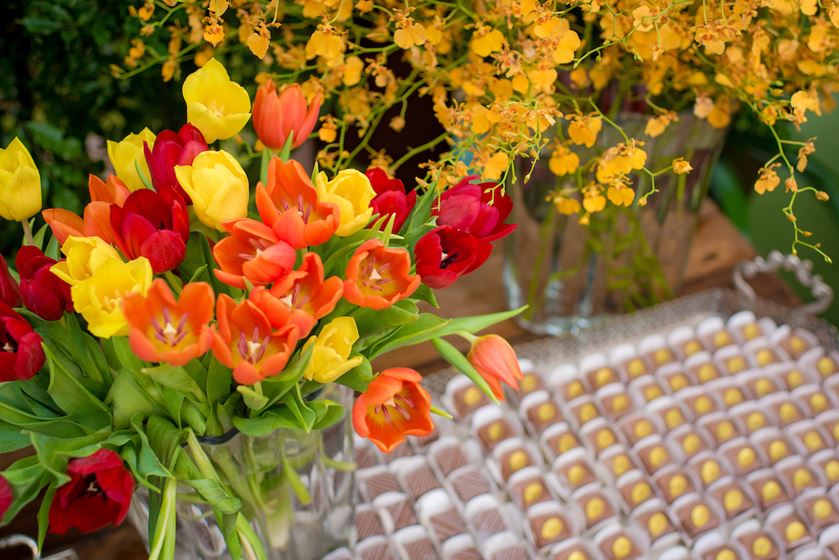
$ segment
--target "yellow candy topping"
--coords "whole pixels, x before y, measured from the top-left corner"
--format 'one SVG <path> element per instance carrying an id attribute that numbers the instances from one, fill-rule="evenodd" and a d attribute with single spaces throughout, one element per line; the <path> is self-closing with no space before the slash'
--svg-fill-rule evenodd
<path id="1" fill-rule="evenodd" d="M 648 520 L 648 529 L 651 536 L 656 537 L 662 534 L 668 527 L 669 523 L 665 515 L 660 512 L 655 512 Z"/>
<path id="2" fill-rule="evenodd" d="M 804 383 L 804 377 L 801 371 L 797 370 L 791 370 L 786 377 L 786 382 L 789 388 L 796 388 Z"/>
<path id="3" fill-rule="evenodd" d="M 715 347 L 719 348 L 728 344 L 732 342 L 730 334 L 726 331 L 722 330 L 717 332 L 713 337 L 712 342 Z"/>
<path id="4" fill-rule="evenodd" d="M 658 467 L 665 463 L 669 458 L 667 451 L 661 446 L 654 446 L 650 451 L 648 456 L 648 460 L 649 464 L 653 467 Z"/>
<path id="5" fill-rule="evenodd" d="M 573 552 L 568 556 L 568 560 L 588 560 L 588 558 L 585 553 L 582 552 L 578 550 Z"/>
<path id="6" fill-rule="evenodd" d="M 580 423 L 583 424 L 588 422 L 598 416 L 597 410 L 594 405 L 590 403 L 586 403 L 579 408 L 578 414 Z"/>
<path id="7" fill-rule="evenodd" d="M 633 358 L 627 365 L 627 371 L 630 378 L 635 378 L 645 373 L 646 373 L 646 367 L 643 361 L 639 358 Z"/>
<path id="8" fill-rule="evenodd" d="M 689 340 L 683 347 L 683 351 L 686 356 L 690 356 L 702 350 L 701 344 L 696 340 Z"/>
<path id="9" fill-rule="evenodd" d="M 632 487 L 631 494 L 631 498 L 633 502 L 633 505 L 637 505 L 650 498 L 651 494 L 651 490 L 649 486 L 646 482 L 639 482 Z"/>
<path id="10" fill-rule="evenodd" d="M 706 363 L 699 367 L 697 371 L 697 375 L 699 379 L 702 383 L 706 383 L 710 381 L 719 377 L 719 373 L 715 366 L 709 363 Z"/>
<path id="11" fill-rule="evenodd" d="M 657 365 L 661 365 L 668 362 L 673 360 L 673 356 L 671 351 L 667 348 L 660 348 L 654 352 L 653 360 Z"/>
<path id="12" fill-rule="evenodd" d="M 780 440 L 773 440 L 769 445 L 768 449 L 770 457 L 774 462 L 776 462 L 790 454 L 786 443 Z"/>
<path id="13" fill-rule="evenodd" d="M 669 410 L 665 414 L 665 422 L 670 429 L 671 429 L 684 423 L 685 420 L 683 415 L 680 410 L 674 408 Z"/>
<path id="14" fill-rule="evenodd" d="M 836 365 L 833 359 L 824 355 L 823 357 L 818 360 L 816 366 L 820 374 L 825 377 L 832 373 L 836 370 Z"/>
<path id="15" fill-rule="evenodd" d="M 716 425 L 715 433 L 718 441 L 721 442 L 727 441 L 736 435 L 736 431 L 733 425 L 730 421 L 723 421 Z"/>
<path id="16" fill-rule="evenodd" d="M 726 360 L 726 367 L 730 373 L 737 373 L 746 369 L 747 365 L 743 357 L 739 356 L 735 356 Z"/>
<path id="17" fill-rule="evenodd" d="M 617 412 L 621 412 L 626 410 L 629 408 L 630 404 L 629 398 L 625 395 L 621 394 L 612 399 L 611 403 L 611 407 L 613 411 Z"/>
<path id="18" fill-rule="evenodd" d="M 653 433 L 654 429 L 652 425 L 649 421 L 644 419 L 637 422 L 634 426 L 634 431 L 636 438 L 640 439 L 649 435 Z"/>
<path id="19" fill-rule="evenodd" d="M 562 520 L 556 517 L 552 517 L 543 523 L 540 533 L 542 540 L 549 541 L 557 538 L 562 533 L 564 526 Z"/>
<path id="20" fill-rule="evenodd" d="M 594 497 L 587 502 L 585 506 L 585 511 L 587 519 L 590 520 L 596 519 L 600 517 L 605 513 L 606 509 L 606 505 L 602 498 Z"/>
<path id="21" fill-rule="evenodd" d="M 761 397 L 773 391 L 774 385 L 770 380 L 766 378 L 761 378 L 756 381 L 754 388 L 757 395 Z"/>
<path id="22" fill-rule="evenodd" d="M 616 441 L 614 433 L 609 429 L 601 429 L 596 436 L 596 442 L 597 448 L 601 450 L 613 445 Z"/>
<path id="23" fill-rule="evenodd" d="M 725 549 L 717 553 L 714 560 L 737 560 L 737 557 L 734 552 L 729 549 Z"/>
<path id="24" fill-rule="evenodd" d="M 794 421 L 798 418 L 798 412 L 793 404 L 789 402 L 784 402 L 779 408 L 779 415 L 781 419 L 784 423 L 790 423 Z"/>
<path id="25" fill-rule="evenodd" d="M 582 383 L 579 381 L 574 381 L 569 384 L 566 388 L 565 392 L 567 400 L 572 400 L 577 397 L 582 395 L 585 392 Z"/>
<path id="26" fill-rule="evenodd" d="M 516 450 L 509 456 L 508 460 L 508 464 L 511 471 L 515 471 L 519 470 L 523 468 L 529 464 L 529 458 L 526 452 L 522 450 Z"/>
<path id="27" fill-rule="evenodd" d="M 820 449 L 824 446 L 824 442 L 819 433 L 815 431 L 809 431 L 804 434 L 803 440 L 806 446 L 810 451 L 814 451 Z"/>
<path id="28" fill-rule="evenodd" d="M 686 492 L 688 488 L 688 484 L 687 480 L 684 476 L 679 474 L 672 477 L 668 482 L 668 491 L 671 497 L 676 497 L 680 496 Z"/>
<path id="29" fill-rule="evenodd" d="M 789 346 L 791 351 L 795 354 L 799 354 L 807 349 L 807 344 L 805 340 L 798 336 L 794 335 L 789 339 Z"/>
<path id="30" fill-rule="evenodd" d="M 742 332 L 743 336 L 748 340 L 752 340 L 761 334 L 760 327 L 755 323 L 749 323 L 743 327 Z"/>
<path id="31" fill-rule="evenodd" d="M 487 435 L 490 441 L 496 441 L 500 439 L 504 436 L 506 430 L 504 421 L 499 420 L 490 425 L 487 429 Z"/>
<path id="32" fill-rule="evenodd" d="M 615 380 L 614 372 L 608 368 L 601 368 L 596 372 L 595 377 L 595 384 L 597 387 L 601 387 Z"/>
<path id="33" fill-rule="evenodd" d="M 775 360 L 775 355 L 771 350 L 767 349 L 762 349 L 757 352 L 756 357 L 759 366 L 765 366 L 774 362 Z"/>
<path id="34" fill-rule="evenodd" d="M 532 482 L 527 484 L 522 494 L 524 504 L 529 505 L 537 501 L 542 497 L 544 492 L 544 488 L 541 482 Z"/>
<path id="35" fill-rule="evenodd" d="M 811 408 L 816 412 L 821 412 L 827 409 L 829 405 L 827 398 L 823 393 L 815 393 L 810 396 L 809 403 Z"/>
<path id="36" fill-rule="evenodd" d="M 750 432 L 753 432 L 765 426 L 766 424 L 766 418 L 762 413 L 758 412 L 753 412 L 748 415 L 746 421 L 746 425 Z"/>
<path id="37" fill-rule="evenodd" d="M 770 480 L 762 487 L 761 492 L 763 499 L 768 502 L 776 499 L 780 496 L 782 491 L 780 485 L 775 480 Z"/>
<path id="38" fill-rule="evenodd" d="M 574 448 L 577 446 L 577 439 L 573 434 L 567 433 L 561 436 L 558 440 L 557 447 L 559 452 L 562 453 Z"/>
<path id="39" fill-rule="evenodd" d="M 734 405 L 738 404 L 744 400 L 742 392 L 737 388 L 729 388 L 724 391 L 723 398 L 726 406 L 730 407 Z"/>
<path id="40" fill-rule="evenodd" d="M 628 471 L 631 467 L 631 462 L 629 458 L 625 454 L 621 454 L 614 457 L 612 464 L 612 469 L 615 475 L 618 476 Z"/>
<path id="41" fill-rule="evenodd" d="M 705 396 L 700 396 L 694 403 L 694 409 L 698 414 L 703 415 L 708 413 L 714 410 L 713 403 L 709 397 Z"/>
<path id="42" fill-rule="evenodd" d="M 812 484 L 813 480 L 812 474 L 808 470 L 803 468 L 799 468 L 794 471 L 792 479 L 793 479 L 793 484 L 796 490 L 800 490 Z"/>
<path id="43" fill-rule="evenodd" d="M 701 445 L 701 440 L 699 436 L 694 433 L 689 433 L 682 441 L 682 445 L 683 449 L 686 454 L 691 455 L 700 449 Z"/>
<path id="44" fill-rule="evenodd" d="M 482 400 L 483 394 L 477 387 L 471 386 L 464 391 L 463 396 L 463 401 L 467 406 L 471 407 L 476 405 Z"/>
<path id="45" fill-rule="evenodd" d="M 773 545 L 770 539 L 764 536 L 760 536 L 752 542 L 752 552 L 759 557 L 762 557 L 770 555 L 774 549 Z"/>
<path id="46" fill-rule="evenodd" d="M 801 539 L 806 536 L 807 532 L 805 527 L 802 522 L 798 521 L 793 521 L 786 526 L 784 533 L 785 538 L 789 542 L 794 542 Z"/>
<path id="47" fill-rule="evenodd" d="M 708 485 L 716 480 L 720 477 L 720 468 L 718 463 L 713 460 L 707 460 L 702 465 L 700 469 L 700 476 L 704 484 Z"/>
<path id="48" fill-rule="evenodd" d="M 734 488 L 725 492 L 723 498 L 724 508 L 729 512 L 737 510 L 742 507 L 744 500 L 743 493 L 738 489 Z"/>
<path id="49" fill-rule="evenodd" d="M 552 419 L 556 416 L 557 412 L 556 407 L 553 403 L 549 402 L 545 402 L 538 406 L 536 413 L 537 418 L 541 422 L 546 422 Z"/>
<path id="50" fill-rule="evenodd" d="M 813 514 L 816 519 L 825 519 L 833 513 L 833 509 L 832 505 L 828 500 L 824 498 L 820 498 L 813 503 Z"/>
<path id="51" fill-rule="evenodd" d="M 677 391 L 686 387 L 689 385 L 689 381 L 686 376 L 679 374 L 671 377 L 669 381 L 672 391 Z"/>
<path id="52" fill-rule="evenodd" d="M 567 473 L 567 477 L 570 483 L 574 484 L 576 486 L 581 484 L 585 479 L 588 473 L 587 469 L 583 466 L 578 464 L 570 467 Z"/>
<path id="53" fill-rule="evenodd" d="M 691 523 L 698 528 L 702 527 L 710 521 L 711 515 L 709 508 L 703 504 L 697 504 L 691 511 L 690 515 Z"/>
<path id="54" fill-rule="evenodd" d="M 523 378 L 521 382 L 521 390 L 524 392 L 530 392 L 536 389 L 539 385 L 539 380 L 538 376 L 532 373 L 527 373 Z"/>
<path id="55" fill-rule="evenodd" d="M 829 460 L 824 466 L 825 474 L 830 482 L 834 482 L 839 480 L 839 461 L 835 460 Z"/>
<path id="56" fill-rule="evenodd" d="M 651 384 L 644 388 L 644 395 L 645 399 L 649 402 L 657 398 L 662 397 L 663 393 L 660 387 L 656 385 Z"/>
<path id="57" fill-rule="evenodd" d="M 612 553 L 615 559 L 627 558 L 631 553 L 632 555 L 633 547 L 632 543 L 626 536 L 619 536 L 612 544 Z"/>
<path id="58" fill-rule="evenodd" d="M 738 452 L 736 460 L 739 467 L 743 468 L 747 468 L 754 464 L 757 458 L 754 450 L 749 447 L 745 447 Z"/>

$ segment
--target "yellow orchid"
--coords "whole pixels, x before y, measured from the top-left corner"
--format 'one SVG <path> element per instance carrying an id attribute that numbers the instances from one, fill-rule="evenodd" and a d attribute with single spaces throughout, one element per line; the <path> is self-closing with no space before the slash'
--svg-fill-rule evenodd
<path id="1" fill-rule="evenodd" d="M 95 236 L 87 237 L 69 236 L 60 249 L 66 258 L 51 267 L 50 271 L 71 286 L 75 285 L 89 278 L 99 268 L 108 261 L 123 261 L 114 247 L 110 245 L 100 238 Z"/>
<path id="2" fill-rule="evenodd" d="M 197 155 L 190 166 L 175 166 L 176 178 L 185 191 L 191 197 L 196 215 L 201 222 L 210 227 L 222 231 L 224 222 L 233 219 L 246 217 L 249 192 L 248 178 L 238 161 L 228 153 L 223 151 L 206 151 Z"/>
<path id="3" fill-rule="evenodd" d="M 317 175 L 316 182 L 317 197 L 320 201 L 335 204 L 339 210 L 339 226 L 336 231 L 337 236 L 346 237 L 364 228 L 369 222 L 373 212 L 370 202 L 376 195 L 367 176 L 357 170 L 351 169 L 346 169 L 340 171 L 332 180 L 327 181 L 326 174 L 322 172 Z"/>
<path id="4" fill-rule="evenodd" d="M 0 216 L 8 220 L 19 221 L 27 220 L 40 211 L 42 204 L 39 171 L 27 149 L 16 136 L 5 149 L 0 149 Z"/>
<path id="5" fill-rule="evenodd" d="M 152 282 L 153 274 L 150 262 L 144 256 L 126 263 L 120 260 L 106 259 L 93 273 L 90 277 L 71 287 L 71 295 L 75 310 L 87 320 L 88 328 L 93 335 L 100 338 L 128 335 L 129 328 L 122 310 L 122 300 L 127 294 L 136 293 L 146 296 Z"/>
<path id="6" fill-rule="evenodd" d="M 244 127 L 250 117 L 250 97 L 242 86 L 230 79 L 226 70 L 220 62 L 213 58 L 185 79 L 182 90 L 187 106 L 187 120 L 200 130 L 208 143 L 233 137 Z"/>
<path id="7" fill-rule="evenodd" d="M 310 338 L 306 343 L 306 347 L 314 345 L 309 363 L 304 375 L 307 379 L 326 384 L 334 381 L 347 372 L 361 364 L 364 359 L 360 356 L 349 358 L 353 345 L 359 338 L 357 327 L 352 317 L 339 317 L 325 326 L 318 335 Z"/>
<path id="8" fill-rule="evenodd" d="M 117 142 L 108 140 L 107 145 L 108 156 L 113 166 L 117 176 L 132 191 L 144 188 L 145 184 L 141 178 L 140 173 L 144 175 L 146 179 L 150 181 L 150 174 L 144 151 L 144 143 L 148 143 L 149 149 L 153 148 L 156 136 L 147 127 L 138 133 L 129 134 L 121 141 Z"/>

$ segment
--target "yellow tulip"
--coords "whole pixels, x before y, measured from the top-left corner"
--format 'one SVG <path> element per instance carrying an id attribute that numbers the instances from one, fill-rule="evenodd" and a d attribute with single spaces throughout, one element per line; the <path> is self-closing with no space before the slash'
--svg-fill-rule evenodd
<path id="1" fill-rule="evenodd" d="M 326 384 L 334 381 L 363 362 L 363 358 L 359 356 L 349 359 L 353 344 L 358 340 L 359 334 L 354 320 L 350 317 L 339 317 L 325 326 L 318 335 L 310 338 L 307 342 L 305 348 L 314 345 L 309 363 L 304 375 L 307 379 Z"/>
<path id="2" fill-rule="evenodd" d="M 60 249 L 66 258 L 51 267 L 51 271 L 57 276 L 71 286 L 75 285 L 89 278 L 99 268 L 108 261 L 123 261 L 114 247 L 108 244 L 99 237 L 85 237 L 69 236 Z"/>
<path id="3" fill-rule="evenodd" d="M 5 149 L 0 149 L 0 216 L 8 220 L 19 221 L 27 220 L 40 211 L 42 205 L 40 181 L 40 174 L 29 152 L 20 140 L 16 136 Z"/>
<path id="4" fill-rule="evenodd" d="M 129 294 L 134 293 L 146 295 L 152 282 L 153 274 L 150 262 L 144 256 L 126 263 L 120 260 L 107 260 L 98 267 L 89 278 L 78 283 L 71 288 L 71 295 L 76 312 L 82 315 L 88 322 L 88 328 L 93 335 L 100 338 L 128 335 L 129 328 L 122 310 L 122 298 Z"/>
<path id="5" fill-rule="evenodd" d="M 229 79 L 228 73 L 222 64 L 213 58 L 185 79 L 182 90 L 187 106 L 187 120 L 201 131 L 208 143 L 235 136 L 246 124 L 250 116 L 250 99 L 245 89 L 237 83 Z"/>
<path id="6" fill-rule="evenodd" d="M 150 181 L 150 174 L 144 151 L 144 142 L 148 144 L 150 149 L 154 146 L 155 134 L 145 127 L 141 132 L 129 134 L 121 141 L 117 142 L 108 140 L 107 145 L 108 156 L 118 178 L 122 180 L 128 188 L 132 191 L 144 188 L 145 184 L 141 178 L 140 173 L 144 175 L 146 179 Z"/>
<path id="7" fill-rule="evenodd" d="M 206 151 L 197 155 L 191 165 L 174 167 L 177 180 L 192 200 L 196 215 L 201 222 L 210 227 L 224 232 L 222 225 L 227 220 L 247 217 L 249 188 L 247 176 L 238 161 L 225 151 Z"/>
<path id="8" fill-rule="evenodd" d="M 316 179 L 317 196 L 320 201 L 335 204 L 339 210 L 339 226 L 336 231 L 337 236 L 347 237 L 365 227 L 369 222 L 373 212 L 370 202 L 376 195 L 366 175 L 357 170 L 351 169 L 341 170 L 331 181 L 327 181 L 325 173 L 321 172 Z"/>

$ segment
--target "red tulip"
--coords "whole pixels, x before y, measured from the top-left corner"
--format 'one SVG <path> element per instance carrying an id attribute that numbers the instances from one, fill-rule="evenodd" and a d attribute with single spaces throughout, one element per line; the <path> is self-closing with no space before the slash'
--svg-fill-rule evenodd
<path id="1" fill-rule="evenodd" d="M 0 302 L 0 382 L 30 379 L 40 370 L 44 363 L 45 357 L 42 347 L 42 339 L 24 318 L 4 303 Z"/>
<path id="2" fill-rule="evenodd" d="M 448 287 L 460 277 L 473 271 L 483 264 L 491 253 L 492 245 L 485 240 L 455 229 L 450 226 L 439 226 L 426 234 L 418 241 L 414 250 L 417 273 L 422 277 L 422 282 L 432 288 L 438 289 Z"/>
<path id="3" fill-rule="evenodd" d="M 278 95 L 273 81 L 269 79 L 258 88 L 253 107 L 253 126 L 261 142 L 270 149 L 279 150 L 283 148 L 290 134 L 293 134 L 292 148 L 297 148 L 307 140 L 315 126 L 322 101 L 322 95 L 318 92 L 308 105 L 300 85 L 296 83 L 284 88 Z"/>
<path id="4" fill-rule="evenodd" d="M 224 283 L 242 289 L 246 288 L 245 279 L 255 286 L 269 284 L 281 278 L 293 269 L 296 259 L 296 253 L 293 247 L 280 239 L 270 227 L 256 220 L 246 218 L 228 222 L 224 226 L 230 234 L 213 246 L 213 255 L 220 268 L 214 271 L 217 278 Z"/>
<path id="5" fill-rule="evenodd" d="M 408 251 L 402 248 L 387 248 L 379 239 L 370 239 L 361 245 L 349 260 L 345 273 L 344 294 L 345 299 L 353 304 L 374 309 L 384 309 L 411 295 L 421 285 L 420 277 L 411 273 L 411 260 Z"/>
<path id="6" fill-rule="evenodd" d="M 477 177 L 467 177 L 455 186 L 442 194 L 433 212 L 437 217 L 437 225 L 448 225 L 460 231 L 468 233 L 485 241 L 494 241 L 507 235 L 515 229 L 517 225 L 504 223 L 512 209 L 512 200 L 502 192 L 500 186 L 491 182 L 476 184 L 470 182 Z"/>
<path id="7" fill-rule="evenodd" d="M 54 321 L 60 319 L 65 311 L 72 312 L 73 307 L 69 285 L 53 274 L 49 269 L 59 261 L 48 257 L 39 249 L 33 246 L 23 246 L 18 252 L 16 258 L 16 265 L 20 278 L 20 290 L 21 298 L 25 307 L 45 320 Z"/>
<path id="8" fill-rule="evenodd" d="M 2 519 L 14 501 L 14 494 L 13 489 L 6 478 L 0 475 L 0 521 Z"/>
<path id="9" fill-rule="evenodd" d="M 140 189 L 131 193 L 121 207 L 113 203 L 110 209 L 110 221 L 118 248 L 129 259 L 134 259 L 142 256 L 148 258 L 155 273 L 159 273 L 174 269 L 182 262 L 186 252 L 186 244 L 189 234 L 189 218 L 184 202 L 176 196 L 170 199 L 148 189 Z"/>
<path id="10" fill-rule="evenodd" d="M 11 274 L 6 260 L 0 254 L 0 301 L 4 302 L 10 307 L 18 307 L 21 303 L 18 283 Z"/>
<path id="11" fill-rule="evenodd" d="M 392 368 L 384 371 L 369 384 L 366 391 L 356 399 L 353 407 L 352 416 L 353 427 L 360 436 L 368 439 L 384 452 L 390 452 L 401 444 L 407 435 L 416 435 L 421 436 L 429 434 L 434 428 L 430 415 L 431 403 L 430 395 L 420 384 L 422 376 L 414 370 L 406 368 Z"/>
<path id="12" fill-rule="evenodd" d="M 156 137 L 153 148 L 149 149 L 148 144 L 144 142 L 144 151 L 154 188 L 168 199 L 171 193 L 177 193 L 187 204 L 191 204 L 191 200 L 178 182 L 173 167 L 180 165 L 191 165 L 198 154 L 209 149 L 204 137 L 198 128 L 188 123 L 181 127 L 177 133 L 171 130 L 163 130 Z"/>
<path id="13" fill-rule="evenodd" d="M 372 199 L 371 204 L 376 215 L 383 216 L 394 216 L 393 232 L 398 232 L 414 208 L 417 196 L 415 191 L 406 192 L 401 180 L 390 177 L 385 170 L 376 167 L 368 169 L 365 173 L 370 181 L 371 185 L 376 193 L 376 197 Z"/>
<path id="14" fill-rule="evenodd" d="M 492 334 L 478 337 L 472 344 L 467 357 L 469 361 L 487 382 L 492 390 L 493 394 L 501 401 L 504 397 L 502 387 L 502 382 L 517 390 L 519 381 L 523 377 L 517 357 L 511 345 L 503 338 L 497 335 Z"/>
<path id="15" fill-rule="evenodd" d="M 70 460 L 66 471 L 71 480 L 57 489 L 49 511 L 49 523 L 50 531 L 57 534 L 65 534 L 73 528 L 85 533 L 97 531 L 110 524 L 119 525 L 124 519 L 129 509 L 134 488 L 134 480 L 131 474 L 124 466 L 122 460 L 117 453 L 108 449 L 100 449 L 90 456 Z"/>

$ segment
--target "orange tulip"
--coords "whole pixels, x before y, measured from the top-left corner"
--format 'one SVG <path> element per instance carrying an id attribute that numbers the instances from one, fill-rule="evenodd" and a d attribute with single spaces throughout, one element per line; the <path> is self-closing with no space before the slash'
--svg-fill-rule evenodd
<path id="1" fill-rule="evenodd" d="M 384 371 L 369 384 L 367 390 L 357 398 L 353 407 L 352 418 L 354 429 L 361 436 L 369 439 L 383 452 L 390 452 L 405 440 L 406 435 L 416 435 L 421 436 L 429 434 L 434 428 L 430 415 L 431 398 L 427 391 L 419 384 L 423 377 L 414 370 L 406 368 L 392 368 Z"/>
<path id="2" fill-rule="evenodd" d="M 518 382 L 523 377 L 517 357 L 514 350 L 506 340 L 498 335 L 491 334 L 475 338 L 467 357 L 469 361 L 487 382 L 495 395 L 499 400 L 503 400 L 504 396 L 501 383 L 504 383 L 518 391 Z"/>
<path id="3" fill-rule="evenodd" d="M 296 325 L 301 338 L 308 335 L 318 320 L 331 312 L 343 294 L 343 283 L 341 279 L 333 276 L 324 281 L 324 271 L 320 257 L 314 253 L 307 253 L 303 258 L 303 262 L 299 269 L 289 273 L 275 283 L 270 290 L 260 287 L 252 291 L 249 297 L 259 308 L 264 310 L 269 318 L 277 320 L 272 326 L 279 328 L 289 323 Z"/>
<path id="4" fill-rule="evenodd" d="M 311 103 L 307 103 L 301 87 L 297 83 L 285 88 L 278 95 L 273 81 L 270 79 L 258 88 L 253 107 L 253 124 L 258 137 L 265 146 L 277 151 L 284 147 L 288 137 L 293 133 L 292 148 L 297 148 L 307 140 L 315 126 L 322 101 L 321 92 L 316 93 Z"/>
<path id="5" fill-rule="evenodd" d="M 154 280 L 146 296 L 136 293 L 126 295 L 123 299 L 123 311 L 129 327 L 129 342 L 134 353 L 144 361 L 161 362 L 176 366 L 181 366 L 205 354 L 211 347 L 213 335 L 208 323 L 212 320 L 213 292 L 209 284 L 198 282 L 185 284 L 177 301 L 166 282 L 159 278 Z"/>
<path id="6" fill-rule="evenodd" d="M 386 308 L 400 300 L 410 296 L 419 287 L 421 280 L 419 276 L 411 274 L 411 261 L 409 253 L 404 248 L 387 248 L 379 239 L 372 239 L 367 241 L 358 248 L 350 259 L 346 269 L 344 289 L 344 296 L 350 303 L 378 310 Z"/>
<path id="7" fill-rule="evenodd" d="M 85 207 L 83 218 L 65 209 L 55 208 L 44 210 L 42 216 L 50 227 L 57 240 L 62 244 L 70 236 L 87 237 L 96 236 L 111 244 L 115 243 L 115 236 L 110 223 L 110 206 L 115 204 L 121 207 L 130 193 L 128 189 L 120 179 L 113 175 L 108 177 L 106 182 L 93 175 L 89 175 L 89 193 L 91 202 Z"/>
<path id="8" fill-rule="evenodd" d="M 315 188 L 302 166 L 294 160 L 284 163 L 278 158 L 273 158 L 268 167 L 267 188 L 260 183 L 256 186 L 255 202 L 262 221 L 272 227 L 279 238 L 296 248 L 303 248 L 322 244 L 332 237 L 339 224 L 338 208 L 332 203 L 319 202 Z"/>
<path id="9" fill-rule="evenodd" d="M 213 255 L 220 268 L 214 271 L 217 278 L 224 283 L 242 289 L 246 288 L 245 277 L 253 285 L 262 285 L 270 283 L 282 277 L 293 268 L 296 258 L 296 252 L 289 244 L 279 239 L 271 228 L 258 221 L 245 218 L 225 223 L 224 227 L 231 234 L 213 246 Z"/>
<path id="10" fill-rule="evenodd" d="M 252 301 L 246 300 L 237 305 L 233 299 L 223 294 L 218 298 L 216 314 L 218 323 L 218 330 L 213 333 L 212 349 L 215 356 L 221 363 L 233 370 L 233 376 L 238 384 L 251 385 L 282 372 L 299 338 L 297 329 L 293 324 L 279 330 L 273 329 L 266 313 L 255 305 Z"/>

